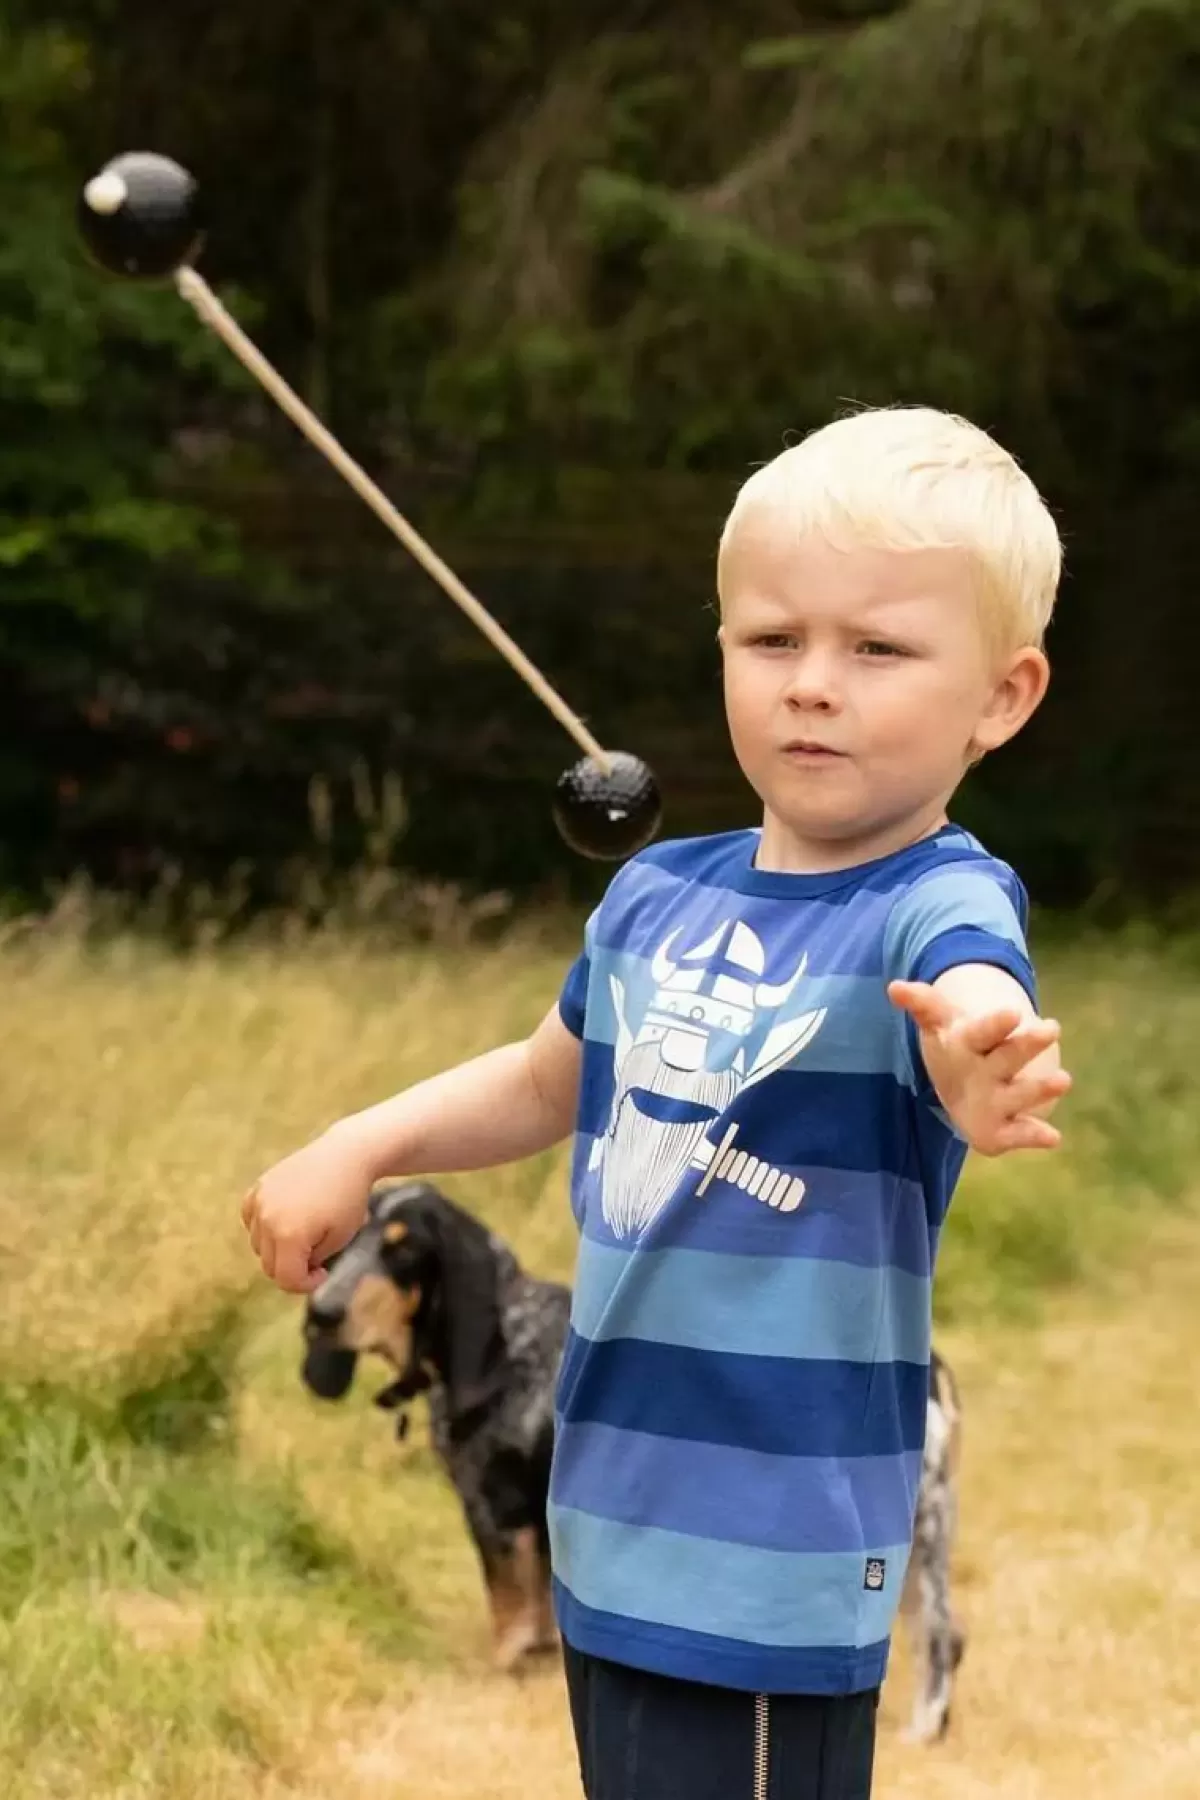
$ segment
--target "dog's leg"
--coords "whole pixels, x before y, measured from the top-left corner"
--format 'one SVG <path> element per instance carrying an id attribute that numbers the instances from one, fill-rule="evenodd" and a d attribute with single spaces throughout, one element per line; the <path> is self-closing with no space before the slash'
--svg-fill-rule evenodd
<path id="1" fill-rule="evenodd" d="M 503 1672 L 511 1672 L 526 1654 L 540 1646 L 543 1627 L 541 1601 L 544 1584 L 536 1528 L 526 1525 L 510 1533 L 503 1551 L 494 1551 L 488 1560 L 486 1572 L 492 1612 L 495 1664 Z"/>
<path id="2" fill-rule="evenodd" d="M 544 1544 L 539 1541 L 538 1558 L 538 1588 L 537 1607 L 538 1629 L 537 1648 L 546 1651 L 554 1651 L 560 1649 L 560 1636 L 554 1611 L 550 1565 L 548 1551 Z"/>

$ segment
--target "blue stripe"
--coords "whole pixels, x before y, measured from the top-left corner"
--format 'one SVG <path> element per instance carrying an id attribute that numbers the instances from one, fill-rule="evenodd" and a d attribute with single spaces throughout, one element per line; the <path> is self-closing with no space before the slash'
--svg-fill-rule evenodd
<path id="1" fill-rule="evenodd" d="M 656 845 L 623 867 L 614 878 L 598 915 L 594 949 L 615 945 L 647 960 L 660 945 L 676 910 L 686 918 L 688 945 L 698 943 L 726 917 L 739 917 L 772 947 L 771 981 L 781 978 L 773 963 L 787 950 L 780 934 L 780 900 L 790 903 L 802 917 L 803 944 L 822 941 L 819 965 L 824 973 L 880 974 L 882 929 L 897 893 L 915 888 L 927 870 L 940 864 L 970 875 L 974 867 L 995 893 L 1002 878 L 1013 879 L 1006 866 L 991 858 L 968 832 L 951 829 L 873 864 L 840 872 L 844 879 L 756 873 L 751 866 L 759 838 L 756 830 Z"/>
<path id="2" fill-rule="evenodd" d="M 636 1528 L 551 1504 L 549 1518 L 553 1560 L 558 1579 L 581 1603 L 633 1619 L 767 1647 L 792 1648 L 865 1647 L 887 1636 L 895 1614 L 908 1552 L 906 1542 L 845 1553 L 790 1553 L 725 1544 L 716 1549 L 711 1543 L 660 1529 Z M 873 1592 L 864 1587 L 865 1558 L 867 1553 L 885 1558 L 887 1575 L 883 1591 Z"/>
<path id="3" fill-rule="evenodd" d="M 940 935 L 923 948 L 915 964 L 913 979 L 931 983 L 948 970 L 967 963 L 985 964 L 1003 969 L 1017 979 L 1036 1007 L 1037 1001 L 1036 979 L 1029 959 L 1023 949 L 992 934 L 967 927 L 958 927 Z"/>
<path id="4" fill-rule="evenodd" d="M 826 1073 L 889 1074 L 901 1079 L 904 1067 L 901 1043 L 903 1015 L 888 999 L 882 975 L 821 974 L 803 978 L 784 1007 L 762 1014 L 763 1022 L 745 1041 L 745 1060 L 750 1066 L 768 1030 L 808 1012 L 824 1010 L 825 1016 L 818 1030 L 798 1054 L 803 1069 Z M 610 978 L 617 977 L 624 992 L 623 1013 L 626 1026 L 635 1035 L 654 996 L 656 985 L 647 959 L 599 949 L 591 966 L 586 1036 L 589 1043 L 616 1046 L 618 1025 Z"/>
<path id="5" fill-rule="evenodd" d="M 839 1262 L 871 1268 L 889 1265 L 915 1276 L 928 1277 L 936 1242 L 926 1212 L 924 1192 L 916 1180 L 812 1166 L 805 1162 L 787 1167 L 805 1183 L 805 1198 L 796 1212 L 781 1214 L 747 1193 L 716 1180 L 702 1199 L 694 1195 L 699 1176 L 692 1174 L 682 1195 L 673 1200 L 640 1242 L 641 1250 L 654 1249 L 660 1242 L 698 1251 Z M 587 1239 L 609 1245 L 617 1243 L 601 1212 L 598 1176 L 586 1173 L 590 1140 L 582 1137 L 576 1145 L 576 1174 L 572 1185 Z"/>
<path id="6" fill-rule="evenodd" d="M 569 1329 L 558 1385 L 558 1412 L 565 1422 L 591 1421 L 674 1439 L 707 1441 L 775 1455 L 818 1457 L 888 1456 L 923 1447 L 928 1381 L 927 1365 L 910 1363 L 873 1364 L 827 1360 L 807 1361 L 702 1351 L 627 1339 L 593 1345 Z"/>
<path id="7" fill-rule="evenodd" d="M 775 1456 L 697 1441 L 685 1445 L 593 1422 L 560 1425 L 555 1446 L 551 1499 L 556 1504 L 632 1525 L 653 1523 L 680 1534 L 782 1551 L 806 1552 L 861 1552 L 864 1544 L 909 1541 L 921 1469 L 921 1451 L 845 1460 Z M 664 1461 L 672 1468 L 672 1479 L 663 1480 Z"/>
<path id="8" fill-rule="evenodd" d="M 983 931 L 1024 952 L 1024 934 L 1012 899 L 1001 887 L 992 868 L 971 869 L 954 866 L 925 875 L 897 898 L 887 923 L 883 962 L 889 978 L 910 978 L 926 948 L 941 934 L 963 927 Z"/>
<path id="9" fill-rule="evenodd" d="M 743 1146 L 757 1156 L 782 1167 L 798 1161 L 831 1169 L 870 1169 L 897 1175 L 914 1175 L 911 1108 L 912 1094 L 890 1075 L 812 1072 L 805 1067 L 782 1070 L 758 1086 L 742 1090 L 722 1117 L 741 1122 Z M 608 1129 L 612 1086 L 611 1061 L 606 1050 L 589 1048 L 588 1056 L 608 1067 L 607 1077 L 597 1068 L 581 1086 L 578 1131 L 599 1136 Z"/>
<path id="10" fill-rule="evenodd" d="M 675 1678 L 749 1692 L 839 1695 L 878 1689 L 886 1675 L 890 1643 L 887 1638 L 859 1649 L 759 1648 L 716 1635 L 627 1620 L 603 1610 L 586 1606 L 556 1579 L 554 1583 L 555 1612 L 565 1641 L 579 1651 Z"/>
<path id="11" fill-rule="evenodd" d="M 821 942 L 820 966 L 823 972 L 871 973 L 880 971 L 882 929 L 892 905 L 892 892 L 849 884 L 831 893 L 795 895 L 797 916 L 791 930 L 784 929 L 778 897 L 750 895 L 724 883 L 652 868 L 625 869 L 605 900 L 597 927 L 594 956 L 614 947 L 648 963 L 676 923 L 683 926 L 684 934 L 674 947 L 674 955 L 697 946 L 725 920 L 736 918 L 747 924 L 772 951 L 766 978 L 776 982 L 790 972 L 785 966 L 788 954 L 801 955 L 807 943 Z M 852 916 L 855 929 L 846 930 Z"/>
<path id="12" fill-rule="evenodd" d="M 578 1335 L 597 1342 L 625 1336 L 719 1352 L 788 1358 L 921 1363 L 927 1360 L 930 1334 L 930 1281 L 892 1268 L 869 1269 L 853 1264 L 682 1249 L 628 1251 L 585 1238 L 581 1244 L 574 1292 L 572 1322 Z"/>

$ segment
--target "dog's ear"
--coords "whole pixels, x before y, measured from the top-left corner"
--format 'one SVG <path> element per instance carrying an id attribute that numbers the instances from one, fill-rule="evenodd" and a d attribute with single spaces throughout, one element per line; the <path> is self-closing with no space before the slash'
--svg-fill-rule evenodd
<path id="1" fill-rule="evenodd" d="M 460 1416 L 489 1399 L 502 1385 L 506 1361 L 499 1292 L 500 1265 L 490 1233 L 476 1219 L 435 1192 L 420 1209 L 437 1246 L 442 1302 L 444 1377 L 451 1416 Z"/>

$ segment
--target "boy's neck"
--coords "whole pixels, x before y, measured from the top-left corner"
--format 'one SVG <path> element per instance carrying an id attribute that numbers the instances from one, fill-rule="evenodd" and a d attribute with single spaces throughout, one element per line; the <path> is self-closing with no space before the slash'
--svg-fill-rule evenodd
<path id="1" fill-rule="evenodd" d="M 850 838 L 822 840 L 802 837 L 769 810 L 765 811 L 758 850 L 754 860 L 755 868 L 763 872 L 803 874 L 824 874 L 852 868 L 898 852 L 934 834 L 949 822 L 944 805 L 940 800 L 925 814 L 907 818 L 891 826 Z"/>

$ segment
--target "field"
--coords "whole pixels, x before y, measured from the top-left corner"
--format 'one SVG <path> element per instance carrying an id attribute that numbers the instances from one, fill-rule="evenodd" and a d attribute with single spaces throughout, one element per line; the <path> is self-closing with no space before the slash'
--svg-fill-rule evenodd
<path id="1" fill-rule="evenodd" d="M 559 1681 L 551 1669 L 516 1683 L 488 1672 L 480 1590 L 466 1538 L 419 1429 L 402 1449 L 370 1402 L 370 1380 L 336 1409 L 310 1400 L 298 1383 L 298 1306 L 256 1279 L 236 1220 L 239 1194 L 262 1165 L 345 1110 L 528 1027 L 555 993 L 566 941 L 557 923 L 478 949 L 450 941 L 388 952 L 338 934 L 173 955 L 150 939 L 116 934 L 96 942 L 71 925 L 10 931 L 0 954 L 6 1041 L 0 1108 L 0 1788 L 7 1800 L 474 1800 L 567 1800 L 578 1795 Z M 1194 945 L 1127 938 L 1050 944 L 1044 960 L 1047 1007 L 1062 1016 L 1076 1091 L 1062 1116 L 1069 1143 L 1060 1157 L 977 1165 L 961 1187 L 943 1257 L 939 1330 L 963 1385 L 967 1418 L 958 1592 L 972 1638 L 950 1740 L 929 1752 L 899 1743 L 909 1673 L 901 1655 L 885 1697 L 879 1791 L 888 1800 L 1181 1800 L 1200 1791 L 1200 1727 L 1190 1673 L 1200 1656 L 1200 1512 L 1190 1500 L 1200 1449 L 1193 1371 L 1200 1352 L 1200 1119 L 1194 1070 L 1200 1034 L 1200 967 Z M 447 1185 L 508 1235 L 534 1269 L 569 1275 L 573 1248 L 562 1155 Z"/>

